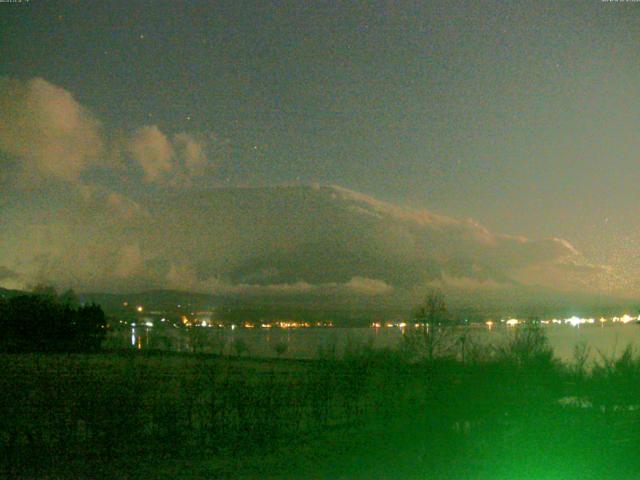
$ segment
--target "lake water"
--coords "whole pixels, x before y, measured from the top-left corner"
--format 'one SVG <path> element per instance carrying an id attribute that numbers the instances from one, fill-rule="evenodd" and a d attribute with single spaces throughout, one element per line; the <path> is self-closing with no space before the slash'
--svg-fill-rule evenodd
<path id="1" fill-rule="evenodd" d="M 107 340 L 107 346 L 111 348 L 162 349 L 176 351 L 195 351 L 234 355 L 240 350 L 242 354 L 260 357 L 277 357 L 307 359 L 317 357 L 320 351 L 335 350 L 338 355 L 351 345 L 371 345 L 375 348 L 395 348 L 401 345 L 404 330 L 397 328 L 271 328 L 267 329 L 261 328 L 192 328 L 189 332 L 183 329 L 138 326 L 134 328 L 122 329 L 112 332 Z M 565 361 L 572 361 L 575 346 L 584 343 L 590 346 L 592 359 L 604 355 L 608 357 L 619 355 L 628 344 L 640 348 L 640 324 L 583 325 L 576 327 L 568 325 L 542 326 L 557 357 Z M 515 328 L 498 326 L 491 329 L 478 326 L 456 329 L 456 334 L 467 332 L 472 340 L 479 343 L 496 345 L 507 341 Z"/>

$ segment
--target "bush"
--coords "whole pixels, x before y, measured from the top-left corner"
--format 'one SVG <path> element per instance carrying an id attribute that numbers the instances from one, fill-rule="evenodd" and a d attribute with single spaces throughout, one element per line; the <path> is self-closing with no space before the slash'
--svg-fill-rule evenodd
<path id="1" fill-rule="evenodd" d="M 554 355 L 553 350 L 550 346 L 546 335 L 542 328 L 534 325 L 514 329 L 513 335 L 506 344 L 499 346 L 496 351 L 498 359 L 502 359 L 515 366 L 531 368 L 538 367 L 549 367 L 553 365 L 554 361 Z"/>

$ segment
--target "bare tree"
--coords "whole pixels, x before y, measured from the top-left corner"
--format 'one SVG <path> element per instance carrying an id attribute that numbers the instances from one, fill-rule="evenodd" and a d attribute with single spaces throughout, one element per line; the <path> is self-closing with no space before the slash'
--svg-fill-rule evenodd
<path id="1" fill-rule="evenodd" d="M 405 334 L 406 347 L 413 356 L 432 360 L 438 356 L 447 354 L 453 345 L 452 323 L 449 316 L 444 295 L 439 290 L 431 290 L 425 297 L 424 301 L 414 309 L 413 316 L 415 328 L 410 325 Z"/>

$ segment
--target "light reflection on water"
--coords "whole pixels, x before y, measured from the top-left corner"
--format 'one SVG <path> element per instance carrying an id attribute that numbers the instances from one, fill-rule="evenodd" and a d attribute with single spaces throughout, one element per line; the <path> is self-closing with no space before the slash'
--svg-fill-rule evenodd
<path id="1" fill-rule="evenodd" d="M 241 354 L 260 357 L 315 358 L 321 352 L 335 351 L 339 354 L 349 347 L 370 345 L 374 348 L 396 348 L 401 345 L 404 328 L 311 328 L 289 329 L 274 328 L 268 329 L 195 328 L 188 331 L 180 329 L 161 329 L 143 326 L 112 332 L 107 344 L 110 348 L 119 348 L 156 349 L 178 351 L 191 351 L 234 355 L 238 353 L 238 344 L 244 344 Z M 556 356 L 563 361 L 572 361 L 575 346 L 586 342 L 591 348 L 591 357 L 619 355 L 628 344 L 640 347 L 640 325 L 632 324 L 624 325 L 618 324 L 604 326 L 590 325 L 577 328 L 566 325 L 543 327 Z M 481 344 L 498 344 L 507 340 L 513 333 L 513 328 L 494 327 L 490 328 L 459 328 L 455 334 L 460 335 L 467 332 L 471 341 Z"/>

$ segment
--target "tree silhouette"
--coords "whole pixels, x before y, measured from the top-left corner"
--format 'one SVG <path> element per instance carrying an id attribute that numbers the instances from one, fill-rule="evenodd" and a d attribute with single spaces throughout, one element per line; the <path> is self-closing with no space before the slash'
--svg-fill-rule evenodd
<path id="1" fill-rule="evenodd" d="M 58 299 L 61 304 L 70 306 L 72 308 L 78 308 L 80 304 L 79 298 L 73 289 L 69 289 L 59 295 Z"/>
<path id="2" fill-rule="evenodd" d="M 98 349 L 106 333 L 106 318 L 102 308 L 96 305 L 91 305 L 74 308 L 70 302 L 62 303 L 52 294 L 53 290 L 36 290 L 43 293 L 20 295 L 4 301 L 0 304 L 0 351 L 89 351 Z"/>
<path id="3" fill-rule="evenodd" d="M 452 346 L 452 323 L 448 314 L 444 295 L 439 290 L 432 290 L 426 296 L 423 302 L 414 309 L 413 316 L 414 321 L 417 325 L 414 330 L 410 324 L 405 334 L 405 348 L 409 350 L 411 355 L 431 361 L 438 355 L 447 354 Z"/>

